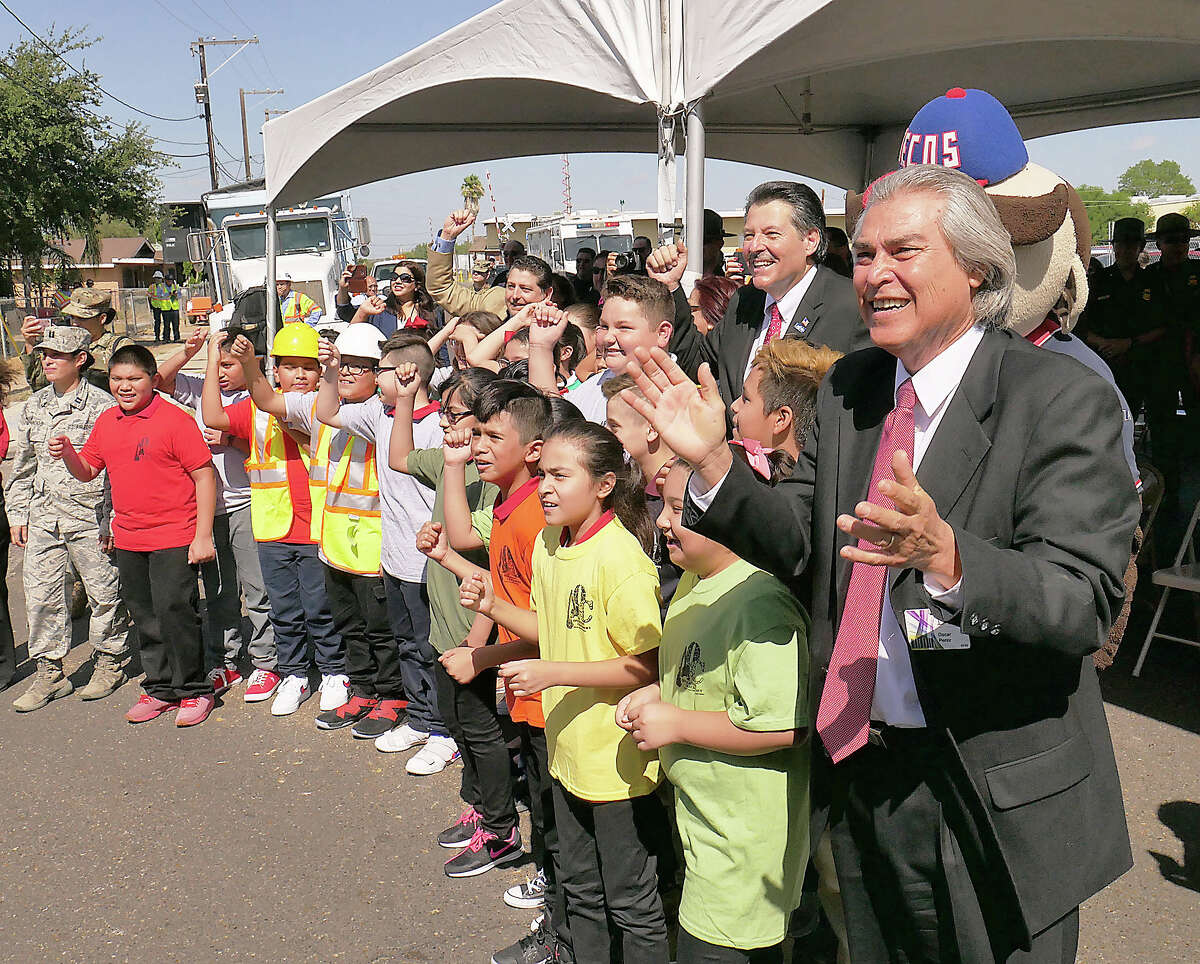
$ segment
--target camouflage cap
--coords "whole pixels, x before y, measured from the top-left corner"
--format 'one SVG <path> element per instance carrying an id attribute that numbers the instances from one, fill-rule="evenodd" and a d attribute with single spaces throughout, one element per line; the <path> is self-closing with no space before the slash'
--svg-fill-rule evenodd
<path id="1" fill-rule="evenodd" d="M 82 351 L 87 352 L 89 356 L 94 358 L 91 351 L 91 336 L 85 329 L 67 325 L 58 324 L 47 327 L 36 349 L 72 354 Z"/>
<path id="2" fill-rule="evenodd" d="M 473 262 L 472 267 L 472 272 L 482 274 L 491 272 L 492 266 L 490 260 L 484 257 L 476 257 Z"/>
<path id="3" fill-rule="evenodd" d="M 105 312 L 112 309 L 112 296 L 110 291 L 93 288 L 80 287 L 73 290 L 69 302 L 62 310 L 62 315 L 88 320 L 102 316 Z"/>

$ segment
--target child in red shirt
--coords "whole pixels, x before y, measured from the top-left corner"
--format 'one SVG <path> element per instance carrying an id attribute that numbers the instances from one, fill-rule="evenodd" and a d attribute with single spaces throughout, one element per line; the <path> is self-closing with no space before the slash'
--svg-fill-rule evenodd
<path id="1" fill-rule="evenodd" d="M 79 453 L 64 435 L 50 440 L 49 454 L 62 459 L 73 476 L 86 483 L 107 469 L 113 499 L 113 531 L 122 595 L 138 629 L 145 692 L 125 716 L 132 723 L 146 722 L 176 708 L 178 727 L 203 723 L 215 705 L 211 682 L 205 675 L 196 565 L 215 559 L 212 529 L 216 498 L 216 479 L 209 448 L 190 414 L 159 398 L 155 390 L 159 382 L 155 358 L 145 347 L 132 345 L 115 351 L 109 365 L 110 387 L 119 405 L 101 414 Z"/>

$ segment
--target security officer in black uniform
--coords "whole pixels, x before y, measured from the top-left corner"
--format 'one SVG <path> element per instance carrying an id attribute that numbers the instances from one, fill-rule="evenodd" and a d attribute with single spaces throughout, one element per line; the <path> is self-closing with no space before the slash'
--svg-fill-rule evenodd
<path id="1" fill-rule="evenodd" d="M 1169 405 L 1169 391 L 1162 386 L 1160 353 L 1161 343 L 1168 337 L 1168 325 L 1159 293 L 1147 270 L 1140 267 L 1139 258 L 1145 246 L 1145 226 L 1139 218 L 1129 217 L 1115 221 L 1112 242 L 1116 263 L 1098 272 L 1081 325 L 1087 343 L 1107 361 L 1135 419 L 1144 404 L 1153 440 L 1157 441 L 1156 429 Z"/>
<path id="2" fill-rule="evenodd" d="M 1146 268 L 1146 274 L 1154 288 L 1155 298 L 1161 303 L 1168 330 L 1167 335 L 1157 347 L 1160 360 L 1159 369 L 1167 399 L 1166 428 L 1162 431 L 1164 445 L 1155 440 L 1153 423 L 1151 429 L 1154 457 L 1165 475 L 1167 506 L 1173 506 L 1179 489 L 1180 468 L 1200 429 L 1200 398 L 1189 374 L 1197 376 L 1195 359 L 1200 353 L 1200 260 L 1189 258 L 1189 240 L 1200 233 L 1192 227 L 1185 215 L 1172 213 L 1160 217 L 1150 238 L 1156 240 L 1162 259 Z M 1183 421 L 1176 414 L 1179 405 L 1187 412 Z"/>

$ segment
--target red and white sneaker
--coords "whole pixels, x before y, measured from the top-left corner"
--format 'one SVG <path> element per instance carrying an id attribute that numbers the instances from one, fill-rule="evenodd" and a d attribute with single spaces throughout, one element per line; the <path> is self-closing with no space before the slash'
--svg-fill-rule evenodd
<path id="1" fill-rule="evenodd" d="M 280 684 L 281 679 L 275 672 L 261 669 L 256 669 L 250 677 L 243 697 L 245 702 L 250 703 L 262 702 L 271 698 Z"/>
<path id="2" fill-rule="evenodd" d="M 235 669 L 228 669 L 221 667 L 210 672 L 209 678 L 212 683 L 214 695 L 218 696 L 222 695 L 235 685 L 241 682 L 243 678 L 239 671 Z"/>
<path id="3" fill-rule="evenodd" d="M 181 701 L 176 718 L 176 727 L 185 727 L 197 725 L 205 721 L 211 713 L 215 705 L 215 696 L 206 694 L 196 697 L 186 698 Z"/>

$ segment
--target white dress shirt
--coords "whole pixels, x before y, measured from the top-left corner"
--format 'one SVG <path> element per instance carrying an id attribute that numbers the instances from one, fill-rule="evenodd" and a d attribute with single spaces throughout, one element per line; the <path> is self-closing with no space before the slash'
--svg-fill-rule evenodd
<path id="1" fill-rule="evenodd" d="M 811 265 L 802 278 L 777 303 L 783 320 L 781 331 L 781 336 L 786 334 L 801 302 L 809 289 L 817 272 L 817 265 Z M 759 331 L 752 344 L 743 378 L 748 378 L 756 353 L 765 346 L 767 332 L 769 328 L 772 308 L 777 301 L 768 293 L 765 300 L 763 318 Z"/>
<path id="2" fill-rule="evenodd" d="M 918 467 L 983 336 L 982 328 L 972 327 L 914 375 L 910 374 L 897 359 L 894 392 L 911 376 L 916 397 L 914 412 L 914 472 Z M 906 634 L 898 622 L 890 604 L 890 588 L 885 588 L 880 624 L 880 639 L 875 687 L 871 713 L 871 720 L 899 727 L 922 727 L 926 725 L 913 677 Z M 924 584 L 931 597 L 948 609 L 955 610 L 961 605 L 961 581 L 948 589 L 926 574 Z M 697 492 L 699 484 L 694 473 L 688 483 L 692 501 L 703 511 L 711 505 L 725 479 L 705 492 Z M 890 587 L 891 571 L 885 587 Z"/>

